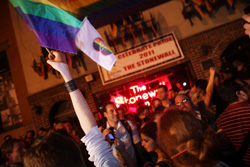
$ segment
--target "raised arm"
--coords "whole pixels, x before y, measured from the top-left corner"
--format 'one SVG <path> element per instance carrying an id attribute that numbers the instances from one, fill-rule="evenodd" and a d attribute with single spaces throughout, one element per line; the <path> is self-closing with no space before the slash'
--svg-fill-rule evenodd
<path id="1" fill-rule="evenodd" d="M 65 82 L 65 86 L 67 87 L 76 114 L 80 123 L 81 127 L 85 133 L 87 135 L 81 139 L 87 147 L 88 152 L 90 156 L 89 160 L 94 162 L 95 166 L 100 167 L 120 167 L 121 165 L 119 161 L 114 157 L 111 149 L 109 145 L 105 140 L 98 128 L 97 128 L 95 120 L 89 107 L 86 101 L 81 92 L 74 83 L 74 82 L 69 71 L 68 66 L 66 63 L 65 55 L 59 52 L 51 51 L 55 58 L 53 60 L 51 55 L 49 55 L 50 60 L 47 61 L 53 68 L 60 72 Z"/>
<path id="2" fill-rule="evenodd" d="M 204 101 L 206 108 L 207 109 L 209 109 L 209 107 L 211 100 L 213 92 L 214 86 L 214 78 L 216 69 L 214 67 L 210 67 L 209 72 L 210 73 L 207 86 L 206 88 L 206 92 L 205 96 Z"/>
<path id="3" fill-rule="evenodd" d="M 243 19 L 249 23 L 246 23 L 244 24 L 245 34 L 249 36 L 250 38 L 250 15 L 245 14 L 245 15 L 242 16 Z"/>
<path id="4" fill-rule="evenodd" d="M 81 127 L 86 134 L 95 126 L 96 126 L 96 123 L 91 111 L 87 103 L 80 90 L 78 89 L 75 90 L 70 92 L 69 93 L 70 97 L 72 101 L 74 109 L 79 120 Z M 69 71 L 68 66 L 66 63 L 65 55 L 60 52 L 52 51 L 52 52 L 55 57 L 56 58 L 52 59 L 50 58 L 53 56 L 49 55 L 50 60 L 47 61 L 48 65 L 49 64 L 55 69 L 60 72 L 66 84 L 73 79 Z"/>

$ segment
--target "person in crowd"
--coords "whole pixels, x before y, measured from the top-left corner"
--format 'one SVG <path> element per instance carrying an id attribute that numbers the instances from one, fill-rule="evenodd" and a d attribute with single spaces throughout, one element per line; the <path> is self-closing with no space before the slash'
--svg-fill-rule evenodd
<path id="1" fill-rule="evenodd" d="M 98 126 L 101 126 L 103 117 L 101 113 L 99 112 L 95 112 L 93 113 L 95 120 L 96 121 Z"/>
<path id="2" fill-rule="evenodd" d="M 182 111 L 176 108 L 172 108 L 165 112 L 162 116 L 159 121 L 158 128 L 158 140 L 161 147 L 166 154 L 170 156 L 173 161 L 174 166 L 183 167 L 226 167 L 226 164 L 217 160 L 218 145 L 216 141 L 215 131 L 210 128 L 211 127 L 205 128 L 202 123 L 202 122 L 195 118 L 195 116 L 189 112 Z"/>
<path id="3" fill-rule="evenodd" d="M 196 110 L 196 108 L 194 104 L 192 102 L 189 96 L 184 94 L 178 94 L 175 98 L 175 104 L 178 108 L 182 110 L 190 113 L 196 117 L 197 119 L 202 120 L 202 117 L 200 111 Z"/>
<path id="4" fill-rule="evenodd" d="M 245 14 L 241 17 L 246 21 L 248 22 L 246 23 L 245 23 L 243 27 L 244 27 L 245 31 L 246 32 L 244 33 L 250 37 L 250 15 L 249 14 Z"/>
<path id="5" fill-rule="evenodd" d="M 206 110 L 209 110 L 210 105 L 214 87 L 214 78 L 216 69 L 214 67 L 210 67 L 209 72 L 209 78 L 207 82 L 203 80 L 197 80 L 196 83 L 196 88 L 197 92 L 191 97 L 192 100 L 195 105 L 198 105 L 199 102 L 201 102 L 203 103 Z"/>
<path id="6" fill-rule="evenodd" d="M 152 166 L 159 167 L 168 167 L 172 166 L 172 163 L 168 155 L 161 150 L 157 142 L 157 124 L 154 122 L 147 122 L 143 127 L 141 130 L 141 133 L 142 145 L 147 152 L 155 152 L 157 155 L 157 160 L 150 165 L 150 163 L 147 163 L 147 167 L 154 167 Z"/>
<path id="7" fill-rule="evenodd" d="M 26 152 L 26 148 L 24 142 L 16 139 L 10 139 L 6 141 L 5 141 L 3 145 L 1 147 L 1 153 L 4 158 L 5 158 L 8 167 L 22 167 L 24 166 L 23 161 L 24 153 Z"/>
<path id="8" fill-rule="evenodd" d="M 156 111 L 155 110 L 158 106 L 162 105 L 161 100 L 158 98 L 154 98 L 151 103 L 152 111 Z"/>
<path id="9" fill-rule="evenodd" d="M 47 134 L 48 131 L 43 127 L 39 128 L 37 135 L 37 137 L 40 137 L 38 138 L 42 137 Z"/>
<path id="10" fill-rule="evenodd" d="M 168 108 L 169 107 L 175 104 L 174 103 L 174 102 L 168 98 L 168 89 L 166 85 L 159 85 L 157 88 L 157 95 L 158 97 L 161 101 L 163 106 Z"/>
<path id="11" fill-rule="evenodd" d="M 63 167 L 61 166 L 68 167 L 84 167 L 86 166 L 83 160 L 80 149 L 76 143 L 74 141 L 67 137 L 57 132 L 53 131 L 49 131 L 48 134 L 45 135 L 43 139 L 38 142 L 37 142 L 25 153 L 24 160 L 25 167 Z"/>
<path id="12" fill-rule="evenodd" d="M 29 148 L 33 143 L 35 139 L 35 131 L 34 130 L 30 130 L 26 132 L 25 139 L 25 143 L 27 148 Z"/>
<path id="13" fill-rule="evenodd" d="M 148 115 L 149 115 L 150 111 L 149 107 L 148 107 L 144 105 L 143 105 L 139 107 L 136 112 L 138 116 L 139 119 L 138 122 L 139 120 L 138 124 L 138 128 L 139 128 L 145 123 L 144 120 Z"/>
<path id="14" fill-rule="evenodd" d="M 6 141 L 12 139 L 12 136 L 11 135 L 7 135 L 4 137 L 4 141 Z"/>
<path id="15" fill-rule="evenodd" d="M 126 163 L 126 167 L 136 167 L 137 165 L 134 159 L 129 154 L 126 150 L 124 142 L 123 143 L 120 139 L 116 138 L 114 141 L 114 145 L 116 149 L 123 158 L 124 160 L 125 165 Z"/>
<path id="16" fill-rule="evenodd" d="M 65 55 L 61 53 L 56 51 L 52 51 L 52 54 L 49 54 L 49 60 L 46 61 L 56 70 L 61 74 L 65 82 L 66 89 L 68 90 L 73 106 L 80 123 L 82 129 L 86 134 L 81 140 L 86 146 L 90 156 L 89 160 L 94 162 L 95 166 L 100 167 L 112 167 L 117 166 L 117 167 L 121 166 L 120 162 L 113 155 L 110 147 L 108 143 L 104 139 L 104 138 L 96 125 L 96 122 L 88 105 L 80 90 L 77 87 L 69 71 L 68 65 L 66 64 L 66 60 Z M 29 160 L 33 157 L 26 159 Z"/>
<path id="17" fill-rule="evenodd" d="M 189 84 L 191 89 L 190 90 L 189 95 L 192 100 L 193 95 L 197 92 L 196 85 L 197 79 L 193 78 L 195 79 L 190 80 Z"/>
<path id="18" fill-rule="evenodd" d="M 119 120 L 118 116 L 118 112 L 116 107 L 114 103 L 113 102 L 109 102 L 104 105 L 103 110 L 104 108 L 104 116 L 107 120 L 100 128 L 102 132 L 104 137 L 108 137 L 108 134 L 113 134 L 115 138 L 121 140 L 125 145 L 126 150 L 133 160 L 137 163 L 137 158 L 142 158 L 143 153 L 140 141 L 141 141 L 139 134 L 137 131 L 136 127 L 129 121 L 130 120 L 126 121 Z M 125 157 L 120 157 L 117 153 L 115 149 L 113 151 L 115 156 L 121 161 L 119 162 L 125 162 L 121 159 Z M 136 157 L 136 153 L 137 153 L 140 157 Z M 113 147 L 114 148 L 112 143 L 111 147 Z"/>
<path id="19" fill-rule="evenodd" d="M 165 108 L 163 105 L 161 105 L 155 108 L 155 112 L 159 113 L 157 114 L 162 114 L 164 112 Z"/>
<path id="20" fill-rule="evenodd" d="M 76 131 L 75 130 L 69 121 L 64 121 L 64 123 L 63 124 L 68 134 L 75 142 L 79 144 L 80 143 L 80 139 L 79 138 L 76 134 Z"/>
<path id="21" fill-rule="evenodd" d="M 125 104 L 121 104 L 119 108 L 123 108 L 124 109 L 124 113 L 127 114 L 129 111 L 128 106 Z"/>
<path id="22" fill-rule="evenodd" d="M 177 90 L 173 88 L 174 89 L 170 89 L 169 92 L 169 98 L 172 102 L 175 98 L 175 97 L 178 93 L 178 91 Z"/>
<path id="23" fill-rule="evenodd" d="M 123 107 L 119 107 L 117 110 L 119 116 L 119 120 L 125 120 L 125 111 Z"/>
<path id="24" fill-rule="evenodd" d="M 203 115 L 207 117 L 209 122 L 209 124 L 213 124 L 215 121 L 215 109 L 211 102 L 214 90 L 214 83 L 215 73 L 216 69 L 214 67 L 210 67 L 209 72 L 209 77 L 208 81 L 200 79 L 196 81 L 196 88 L 197 92 L 194 94 L 193 95 L 191 99 L 193 103 L 198 109 L 201 113 Z"/>
<path id="25" fill-rule="evenodd" d="M 221 96 L 229 105 L 223 113 L 217 118 L 216 123 L 217 128 L 222 129 L 224 130 L 220 133 L 219 137 L 221 144 L 222 150 L 226 151 L 231 149 L 233 144 L 233 146 L 237 152 L 239 151 L 242 145 L 245 138 L 249 132 L 250 128 L 250 105 L 248 101 L 249 97 L 245 89 L 232 78 L 226 80 L 221 84 L 220 88 L 220 92 Z M 245 153 L 241 153 L 243 158 L 243 162 L 248 165 L 250 165 L 250 148 L 249 145 L 246 149 Z M 249 139 L 245 139 L 248 140 L 249 142 Z"/>
<path id="26" fill-rule="evenodd" d="M 236 70 L 233 75 L 234 77 L 235 75 L 235 78 L 242 80 L 248 84 L 249 86 L 250 84 L 250 66 L 237 59 L 232 62 L 234 63 L 232 63 L 234 68 L 236 68 Z M 236 56 L 239 57 L 240 57 L 240 55 Z"/>

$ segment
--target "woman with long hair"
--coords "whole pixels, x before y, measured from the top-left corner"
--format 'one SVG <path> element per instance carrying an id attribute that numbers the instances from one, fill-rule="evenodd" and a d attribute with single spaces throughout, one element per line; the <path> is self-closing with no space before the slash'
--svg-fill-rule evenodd
<path id="1" fill-rule="evenodd" d="M 171 167 L 172 165 L 172 163 L 168 155 L 161 150 L 158 145 L 156 140 L 157 136 L 157 124 L 154 122 L 148 122 L 142 127 L 141 132 L 141 137 L 142 145 L 148 153 L 153 152 L 155 152 L 157 155 L 157 159 L 155 163 L 148 163 L 143 166 L 146 167 L 153 167 L 151 166 L 158 167 Z"/>
<path id="2" fill-rule="evenodd" d="M 210 128 L 205 128 L 200 120 L 196 119 L 194 115 L 188 112 L 174 108 L 165 112 L 160 118 L 158 128 L 159 132 L 158 137 L 159 143 L 164 152 L 168 154 L 171 158 L 175 166 L 182 167 L 226 167 L 227 165 L 222 162 L 216 160 L 218 151 L 218 147 L 216 138 L 214 130 Z"/>

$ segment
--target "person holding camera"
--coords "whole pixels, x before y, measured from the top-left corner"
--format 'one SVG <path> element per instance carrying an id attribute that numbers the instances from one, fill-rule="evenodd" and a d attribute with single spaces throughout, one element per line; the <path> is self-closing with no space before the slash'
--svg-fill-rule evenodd
<path id="1" fill-rule="evenodd" d="M 114 103 L 110 102 L 108 102 L 103 106 L 104 112 L 103 112 L 105 119 L 106 117 L 106 122 L 104 121 L 102 126 L 100 127 L 104 137 L 109 142 L 112 149 L 113 149 L 113 153 L 116 158 L 123 164 L 126 166 L 129 166 L 128 162 L 130 163 L 132 159 L 136 165 L 139 162 L 138 158 L 140 158 L 140 162 L 146 160 L 142 159 L 143 157 L 143 153 L 141 145 L 141 140 L 139 134 L 136 129 L 134 125 L 128 120 L 129 121 L 123 120 L 119 120 L 117 109 Z M 125 150 L 122 150 L 119 146 L 120 143 L 125 145 L 124 146 Z M 126 154 L 128 154 L 131 158 L 125 155 Z M 124 151 L 126 151 L 126 152 L 124 155 Z"/>

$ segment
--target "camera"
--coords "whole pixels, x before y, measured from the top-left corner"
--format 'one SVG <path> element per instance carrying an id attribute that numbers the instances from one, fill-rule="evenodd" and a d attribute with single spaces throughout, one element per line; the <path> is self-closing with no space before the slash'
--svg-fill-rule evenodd
<path id="1" fill-rule="evenodd" d="M 109 128 L 111 131 L 111 133 L 110 133 L 105 136 L 105 140 L 111 145 L 113 144 L 115 139 L 114 128 Z"/>

